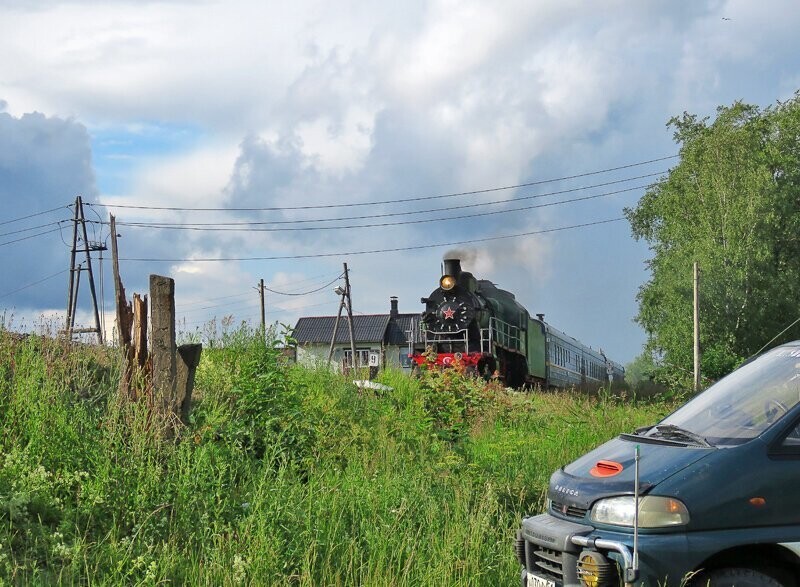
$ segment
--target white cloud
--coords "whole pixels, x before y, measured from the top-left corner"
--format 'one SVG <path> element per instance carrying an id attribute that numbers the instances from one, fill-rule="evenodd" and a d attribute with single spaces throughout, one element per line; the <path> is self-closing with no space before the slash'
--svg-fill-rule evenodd
<path id="1" fill-rule="evenodd" d="M 105 182 L 103 202 L 181 206 L 267 207 L 394 200 L 399 204 L 359 209 L 368 215 L 409 209 L 408 197 L 500 186 L 566 175 L 661 155 L 672 149 L 664 122 L 684 110 L 712 113 L 714 106 L 738 99 L 763 104 L 794 94 L 800 66 L 795 37 L 800 19 L 790 0 L 777 0 L 767 9 L 744 0 L 634 3 L 621 0 L 599 3 L 548 1 L 499 3 L 413 0 L 394 4 L 349 0 L 334 4 L 311 0 L 285 4 L 238 0 L 230 2 L 48 2 L 31 9 L 21 2 L 0 9 L 0 98 L 14 118 L 35 109 L 63 117 L 73 116 L 108 143 L 95 149 L 95 165 Z M 595 220 L 617 215 L 623 197 L 576 206 L 461 221 L 344 231 L 220 233 L 122 230 L 125 256 L 175 257 L 295 255 L 448 242 Z M 585 284 L 604 278 L 600 268 L 607 257 L 626 258 L 626 238 L 606 239 L 591 230 L 476 245 L 475 273 L 500 283 L 531 305 L 546 298 L 548 316 L 575 314 L 554 290 L 577 274 L 586 274 Z M 244 293 L 241 312 L 252 312 L 257 278 L 263 276 L 278 289 L 306 276 L 338 271 L 343 258 L 282 262 L 224 263 L 182 262 L 167 267 L 188 302 Z M 420 309 L 416 300 L 435 286 L 442 249 L 427 250 L 350 258 L 357 311 L 385 311 L 388 295 L 400 295 L 404 311 Z M 179 221 L 292 220 L 347 214 L 343 209 L 300 212 L 189 214 L 119 211 L 118 218 Z M 77 173 L 86 189 L 93 190 L 85 134 L 71 142 L 82 158 L 70 168 L 51 169 L 46 156 L 60 149 L 43 149 L 38 169 L 58 186 Z M 320 291 L 320 298 L 273 299 L 269 308 L 303 312 L 312 302 L 337 305 Z M 193 129 L 192 139 L 157 149 L 151 145 L 161 128 Z M 597 296 L 597 303 L 632 308 L 635 287 Z M 122 269 L 136 288 L 155 267 L 128 263 Z M 510 191 L 473 196 L 471 202 L 514 197 Z M 131 148 L 110 149 L 117 132 L 131 142 Z M 627 339 L 641 335 L 626 323 Z M 630 271 L 642 273 L 636 258 Z"/>
<path id="2" fill-rule="evenodd" d="M 321 117 L 309 122 L 300 122 L 295 131 L 302 142 L 302 150 L 305 155 L 316 160 L 317 166 L 322 170 L 336 174 L 356 172 L 363 164 L 372 145 L 372 133 L 374 125 L 374 113 L 362 108 L 352 107 L 344 115 L 339 124 L 327 117 Z"/>
<path id="3" fill-rule="evenodd" d="M 408 50 L 402 52 L 403 58 L 394 74 L 394 85 L 399 94 L 408 99 L 419 101 L 430 95 L 437 96 L 442 85 L 450 83 L 459 83 L 463 76 L 489 59 L 493 49 L 503 38 L 508 22 L 503 19 L 494 4 L 444 1 L 435 3 L 430 10 L 427 26 L 411 43 Z"/>
<path id="4" fill-rule="evenodd" d="M 605 60 L 590 47 L 581 46 L 576 42 L 570 42 L 565 45 L 558 44 L 544 48 L 538 55 L 531 67 L 537 77 L 541 91 L 541 102 L 544 114 L 552 119 L 555 126 L 572 134 L 579 129 L 584 132 L 595 130 L 604 122 L 611 97 L 618 93 L 620 80 L 611 63 Z"/>
<path id="5" fill-rule="evenodd" d="M 140 203 L 162 204 L 167 201 L 171 206 L 198 207 L 217 207 L 223 204 L 224 188 L 229 180 L 231 170 L 238 154 L 238 148 L 234 145 L 226 145 L 218 146 L 208 145 L 189 152 L 171 156 L 163 156 L 145 161 L 141 166 L 141 172 L 134 187 L 134 195 Z"/>

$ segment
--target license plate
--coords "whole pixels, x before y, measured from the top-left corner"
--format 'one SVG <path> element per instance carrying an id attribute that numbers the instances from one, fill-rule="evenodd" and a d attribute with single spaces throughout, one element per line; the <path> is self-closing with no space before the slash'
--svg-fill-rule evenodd
<path id="1" fill-rule="evenodd" d="M 527 575 L 527 587 L 555 587 L 555 582 L 552 580 L 546 579 L 528 572 Z"/>

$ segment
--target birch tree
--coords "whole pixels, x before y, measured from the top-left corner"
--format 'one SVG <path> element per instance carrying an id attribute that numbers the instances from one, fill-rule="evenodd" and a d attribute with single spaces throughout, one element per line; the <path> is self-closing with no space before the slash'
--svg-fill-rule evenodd
<path id="1" fill-rule="evenodd" d="M 637 318 L 648 334 L 647 350 L 653 352 L 661 366 L 661 379 L 672 384 L 688 378 L 692 370 L 692 263 L 698 261 L 701 268 L 701 347 L 703 352 L 702 371 L 709 378 L 719 378 L 758 350 L 800 315 L 800 92 L 793 99 L 762 110 L 739 102 L 727 107 L 720 107 L 714 120 L 686 113 L 668 121 L 680 150 L 680 161 L 668 174 L 648 190 L 635 208 L 625 210 L 635 238 L 647 241 L 653 254 L 647 264 L 652 276 L 638 291 L 639 312 Z M 800 338 L 799 326 L 778 339 Z"/>

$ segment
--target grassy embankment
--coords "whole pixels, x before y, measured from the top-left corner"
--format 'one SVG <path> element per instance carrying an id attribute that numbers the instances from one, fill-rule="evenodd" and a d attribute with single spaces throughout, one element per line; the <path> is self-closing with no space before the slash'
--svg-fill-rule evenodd
<path id="1" fill-rule="evenodd" d="M 149 432 L 145 406 L 122 402 L 115 396 L 119 362 L 113 350 L 72 347 L 34 337 L 19 343 L 0 330 L 0 583 L 32 584 L 149 585 L 161 583 L 203 585 L 516 585 L 519 576 L 511 545 L 521 515 L 540 510 L 551 471 L 616 434 L 653 421 L 670 409 L 667 404 L 561 394 L 517 394 L 468 380 L 451 371 L 414 380 L 397 373 L 385 372 L 380 379 L 395 390 L 379 395 L 362 393 L 338 375 L 282 365 L 277 351 L 244 331 L 226 334 L 217 349 L 205 349 L 195 385 L 198 398 L 190 425 L 176 442 L 163 442 Z"/>

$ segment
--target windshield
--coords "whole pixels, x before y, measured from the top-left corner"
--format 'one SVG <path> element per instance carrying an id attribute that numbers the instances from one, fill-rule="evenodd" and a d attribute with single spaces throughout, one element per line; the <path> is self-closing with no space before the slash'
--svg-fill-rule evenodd
<path id="1" fill-rule="evenodd" d="M 700 436 L 713 445 L 730 445 L 741 444 L 759 435 L 800 402 L 800 345 L 779 347 L 744 365 L 693 399 L 647 432 L 646 436 L 658 437 L 665 430 L 675 427 Z"/>

